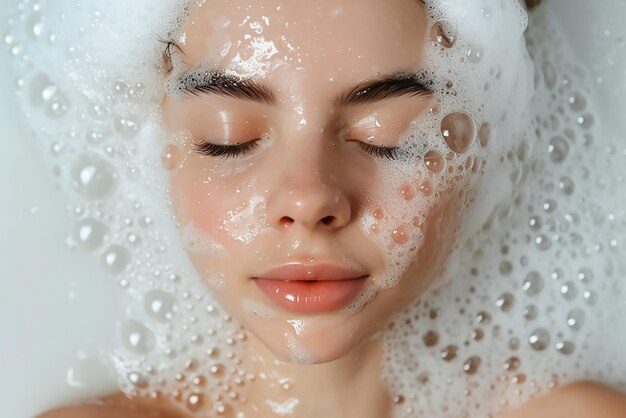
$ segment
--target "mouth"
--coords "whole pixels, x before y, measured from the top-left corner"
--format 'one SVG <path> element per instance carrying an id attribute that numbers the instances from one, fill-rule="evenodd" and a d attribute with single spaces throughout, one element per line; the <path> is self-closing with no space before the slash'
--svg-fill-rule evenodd
<path id="1" fill-rule="evenodd" d="M 293 264 L 288 264 L 272 270 L 258 277 L 253 277 L 254 281 L 263 294 L 275 305 L 291 312 L 302 313 L 322 313 L 335 311 L 345 307 L 356 298 L 363 288 L 368 277 L 364 272 L 336 265 L 326 264 L 311 265 Z"/>

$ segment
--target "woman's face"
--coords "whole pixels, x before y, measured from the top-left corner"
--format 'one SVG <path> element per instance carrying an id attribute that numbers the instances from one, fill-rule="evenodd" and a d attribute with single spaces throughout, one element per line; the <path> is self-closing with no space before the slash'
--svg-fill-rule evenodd
<path id="1" fill-rule="evenodd" d="M 417 0 L 354 0 L 303 2 L 267 0 L 209 0 L 192 8 L 173 58 L 163 110 L 166 124 L 176 137 L 164 150 L 164 163 L 170 173 L 172 202 L 191 261 L 226 310 L 278 357 L 287 361 L 320 363 L 341 357 L 377 331 L 393 313 L 417 298 L 437 274 L 448 251 L 457 217 L 459 187 L 451 187 L 442 153 L 416 152 L 408 134 L 436 112 L 435 99 L 423 77 L 407 76 L 421 70 L 428 22 L 423 7 Z M 440 147 L 444 139 L 432 137 L 432 146 Z"/>

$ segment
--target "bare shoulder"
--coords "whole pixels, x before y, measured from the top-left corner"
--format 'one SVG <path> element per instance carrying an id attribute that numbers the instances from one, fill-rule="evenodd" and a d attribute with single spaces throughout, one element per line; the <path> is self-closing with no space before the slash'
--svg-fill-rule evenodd
<path id="1" fill-rule="evenodd" d="M 556 389 L 547 395 L 530 401 L 518 409 L 504 414 L 499 418 L 524 418 L 529 417 L 538 418 L 626 418 L 626 394 L 617 391 L 599 383 L 591 382 L 579 382 Z"/>
<path id="2" fill-rule="evenodd" d="M 142 399 L 129 399 L 121 393 L 115 393 L 115 394 L 90 402 L 83 404 L 63 407 L 51 410 L 37 416 L 36 418 L 108 418 L 112 417 L 121 418 L 185 418 L 189 417 L 173 406 L 164 402 Z"/>

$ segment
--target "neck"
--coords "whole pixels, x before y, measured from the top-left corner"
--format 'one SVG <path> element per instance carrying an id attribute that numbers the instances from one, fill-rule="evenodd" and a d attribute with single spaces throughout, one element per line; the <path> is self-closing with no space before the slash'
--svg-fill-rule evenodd
<path id="1" fill-rule="evenodd" d="M 382 365 L 380 341 L 375 340 L 367 341 L 356 347 L 346 356 L 337 360 L 322 364 L 304 365 L 280 362 L 256 338 L 250 337 L 251 356 L 249 358 L 251 370 L 255 370 L 256 382 L 247 395 L 243 410 L 254 416 L 261 417 L 289 416 L 303 418 L 322 416 L 328 418 L 352 416 L 363 418 L 377 418 L 391 416 L 391 404 L 386 386 L 381 377 Z"/>

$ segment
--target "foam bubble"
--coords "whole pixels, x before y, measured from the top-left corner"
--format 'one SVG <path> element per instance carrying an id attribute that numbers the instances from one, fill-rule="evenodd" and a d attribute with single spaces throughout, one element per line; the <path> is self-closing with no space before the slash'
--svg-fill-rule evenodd
<path id="1" fill-rule="evenodd" d="M 587 377 L 618 383 L 626 370 L 615 333 L 601 322 L 624 316 L 618 301 L 625 268 L 619 239 L 626 231 L 623 192 L 623 147 L 612 144 L 612 133 L 604 128 L 588 73 L 578 68 L 548 9 L 529 20 L 517 1 L 505 0 L 496 7 L 478 2 L 428 0 L 430 41 L 426 53 L 427 68 L 418 75 L 433 88 L 437 101 L 427 116 L 401 139 L 407 150 L 395 164 L 380 164 L 386 187 L 372 194 L 389 205 L 369 211 L 362 225 L 386 251 L 388 271 L 347 310 L 356 312 L 381 289 L 397 285 L 403 270 L 423 241 L 427 214 L 445 191 L 455 190 L 467 213 L 445 270 L 429 292 L 399 315 L 382 337 L 386 359 L 383 370 L 394 400 L 395 416 L 434 416 L 485 415 L 497 413 L 502 399 L 514 405 L 555 385 Z M 24 1 L 4 42 L 20 76 L 18 100 L 37 141 L 71 199 L 71 207 L 80 217 L 70 235 L 76 246 L 95 253 L 104 269 L 117 276 L 129 299 L 128 318 L 120 327 L 119 347 L 110 357 L 120 377 L 120 387 L 129 394 L 164 395 L 195 412 L 210 404 L 217 413 L 233 412 L 256 377 L 240 367 L 246 345 L 245 335 L 202 286 L 178 243 L 180 232 L 187 250 L 215 256 L 222 250 L 194 225 L 182 225 L 179 232 L 169 214 L 166 173 L 183 164 L 177 143 L 164 135 L 157 109 L 164 90 L 158 68 L 162 49 L 154 34 L 163 34 L 165 39 L 177 39 L 191 1 L 84 3 L 62 0 L 44 4 L 35 12 L 30 1 Z M 265 222 L 263 201 L 250 201 L 224 225 L 231 236 L 247 242 Z M 290 333 L 289 346 L 294 362 L 308 363 L 311 359 Z M 267 318 L 269 309 L 252 301 L 243 301 L 244 309 Z M 273 44 L 257 43 L 254 54 L 273 54 Z M 111 34 L 133 42 L 109 42 Z M 259 222 L 244 226 L 240 220 L 251 217 Z M 142 15 L 141 26 L 131 20 Z M 182 86 L 169 85 L 170 93 Z"/>

